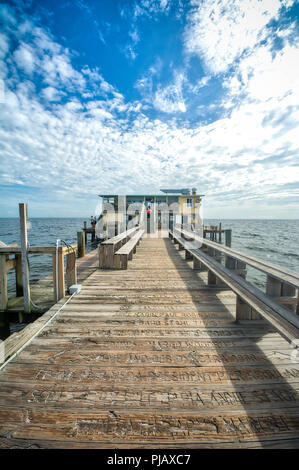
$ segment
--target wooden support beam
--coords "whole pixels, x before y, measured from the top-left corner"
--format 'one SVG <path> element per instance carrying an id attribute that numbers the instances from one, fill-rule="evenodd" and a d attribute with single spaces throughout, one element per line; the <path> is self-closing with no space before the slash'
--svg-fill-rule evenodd
<path id="1" fill-rule="evenodd" d="M 85 240 L 84 233 L 82 232 L 77 232 L 77 236 L 78 252 L 78 258 L 81 258 L 85 256 Z M 85 234 L 86 236 L 86 231 Z"/>
<path id="2" fill-rule="evenodd" d="M 67 255 L 66 266 L 66 283 L 67 289 L 74 284 L 77 284 L 77 278 L 76 259 L 76 254 L 75 252 L 71 252 Z"/>
<path id="3" fill-rule="evenodd" d="M 236 270 L 241 277 L 245 279 L 246 277 L 247 272 L 246 267 L 246 263 L 242 261 L 237 260 L 236 266 Z"/>
<path id="4" fill-rule="evenodd" d="M 231 247 L 232 237 L 232 230 L 230 229 L 226 229 L 225 232 L 225 245 L 229 247 Z"/>
<path id="5" fill-rule="evenodd" d="M 22 264 L 21 255 L 19 254 L 15 254 L 16 266 L 15 270 L 16 288 L 16 296 L 19 297 L 23 296 L 23 289 L 22 270 Z"/>
<path id="6" fill-rule="evenodd" d="M 209 270 L 208 271 L 208 284 L 211 285 L 215 285 L 218 287 L 226 287 L 225 283 L 224 283 L 213 273 Z M 217 250 L 213 248 L 209 247 L 208 246 L 207 254 L 212 257 L 218 262 L 221 263 L 221 253 Z"/>
<path id="7" fill-rule="evenodd" d="M 83 228 L 84 238 L 85 244 L 87 244 L 87 223 L 88 222 L 84 221 L 84 230 Z"/>
<path id="8" fill-rule="evenodd" d="M 280 297 L 282 292 L 282 282 L 279 280 L 269 275 L 267 275 L 266 294 L 271 297 Z"/>
<path id="9" fill-rule="evenodd" d="M 126 254 L 116 254 L 114 257 L 114 268 L 117 269 L 122 269 L 126 270 L 128 267 L 128 255 Z"/>
<path id="10" fill-rule="evenodd" d="M 7 310 L 8 302 L 7 281 L 7 272 L 6 265 L 8 257 L 8 255 L 6 255 L 0 254 L 0 310 L 4 311 Z"/>
<path id="11" fill-rule="evenodd" d="M 288 283 L 284 282 L 282 282 L 281 293 L 281 298 L 279 301 L 293 312 L 296 313 L 298 308 L 297 301 L 298 303 L 298 298 L 296 295 L 296 288 Z M 284 302 L 284 297 L 288 298 L 289 300 L 290 301 L 285 300 Z"/>
<path id="12" fill-rule="evenodd" d="M 251 316 L 252 312 L 252 308 L 237 295 L 236 302 L 236 320 L 248 320 L 252 319 Z"/>
<path id="13" fill-rule="evenodd" d="M 288 283 L 284 282 L 282 282 L 282 296 L 295 296 L 296 292 L 296 288 Z"/>
<path id="14" fill-rule="evenodd" d="M 193 257 L 193 269 L 198 270 L 200 270 L 202 268 L 202 264 L 197 258 Z"/>
<path id="15" fill-rule="evenodd" d="M 27 234 L 27 204 L 21 202 L 19 205 L 20 226 L 21 248 L 22 277 L 23 283 L 24 308 L 24 313 L 30 313 L 31 311 L 30 286 L 29 283 L 29 270 L 27 256 L 27 249 L 28 245 Z"/>
<path id="16" fill-rule="evenodd" d="M 15 259 L 7 259 L 6 264 L 6 270 L 8 271 L 14 269 L 15 269 L 16 265 L 16 263 Z"/>
<path id="17" fill-rule="evenodd" d="M 64 255 L 62 251 L 58 251 L 57 258 L 57 262 L 56 259 L 56 253 L 52 256 L 53 264 L 53 273 L 54 293 L 54 299 L 57 301 L 64 297 L 65 295 L 65 287 L 64 264 Z"/>
<path id="18" fill-rule="evenodd" d="M 236 259 L 227 255 L 225 255 L 225 267 L 231 270 L 235 270 L 236 269 L 237 261 Z"/>
<path id="19" fill-rule="evenodd" d="M 217 278 L 215 274 L 210 270 L 208 270 L 208 285 L 216 285 L 217 283 Z"/>

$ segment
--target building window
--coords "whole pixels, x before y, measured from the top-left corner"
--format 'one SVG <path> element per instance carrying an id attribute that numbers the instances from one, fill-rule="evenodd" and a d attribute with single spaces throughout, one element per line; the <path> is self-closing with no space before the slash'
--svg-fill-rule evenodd
<path id="1" fill-rule="evenodd" d="M 186 201 L 186 205 L 187 207 L 191 207 L 192 209 L 193 205 L 193 198 L 187 198 Z"/>

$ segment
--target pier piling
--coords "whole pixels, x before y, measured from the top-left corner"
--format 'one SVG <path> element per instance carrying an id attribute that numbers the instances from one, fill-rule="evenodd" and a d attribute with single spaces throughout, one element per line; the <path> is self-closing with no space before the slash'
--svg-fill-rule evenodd
<path id="1" fill-rule="evenodd" d="M 21 247 L 21 253 L 22 275 L 23 290 L 24 302 L 24 313 L 31 313 L 30 289 L 29 282 L 29 271 L 27 255 L 28 242 L 27 237 L 27 204 L 23 203 L 19 204 L 20 225 Z"/>
<path id="2" fill-rule="evenodd" d="M 86 232 L 77 232 L 77 236 L 78 252 L 78 258 L 81 258 L 85 256 L 85 239 L 86 235 L 87 237 Z M 84 235 L 85 233 L 85 236 Z"/>

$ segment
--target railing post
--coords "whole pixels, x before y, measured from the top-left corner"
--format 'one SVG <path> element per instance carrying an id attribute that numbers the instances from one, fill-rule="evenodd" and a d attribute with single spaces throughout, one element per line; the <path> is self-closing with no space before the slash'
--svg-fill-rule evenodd
<path id="1" fill-rule="evenodd" d="M 208 285 L 216 285 L 217 281 L 217 277 L 216 276 L 212 271 L 208 269 Z M 212 257 L 215 257 L 215 249 L 213 248 L 208 247 L 208 255 Z"/>
<path id="2" fill-rule="evenodd" d="M 266 294 L 271 297 L 280 297 L 282 292 L 282 282 L 279 280 L 269 275 L 267 275 Z"/>
<path id="3" fill-rule="evenodd" d="M 202 264 L 200 260 L 198 260 L 194 255 L 193 260 L 193 269 L 198 270 L 200 270 L 202 268 Z"/>
<path id="4" fill-rule="evenodd" d="M 15 254 L 16 266 L 15 270 L 16 286 L 16 296 L 19 297 L 23 296 L 23 290 L 22 271 L 22 267 L 21 254 Z"/>
<path id="5" fill-rule="evenodd" d="M 88 222 L 84 221 L 84 231 L 83 229 L 84 236 L 85 244 L 87 244 L 87 223 Z"/>
<path id="6" fill-rule="evenodd" d="M 58 254 L 54 253 L 52 257 L 53 267 L 53 272 L 54 294 L 54 298 L 56 302 L 65 296 L 65 288 L 64 265 L 64 254 L 62 250 L 62 247 L 59 247 L 58 252 Z M 57 255 L 57 259 L 56 261 L 56 257 Z"/>
<path id="7" fill-rule="evenodd" d="M 296 313 L 298 307 L 297 304 L 298 299 L 296 299 L 296 288 L 290 284 L 274 278 L 270 276 L 267 276 L 267 286 L 266 291 L 267 295 L 272 297 L 276 297 L 276 301 L 277 301 L 293 312 Z M 284 296 L 286 298 L 284 301 Z"/>
<path id="8" fill-rule="evenodd" d="M 31 313 L 30 285 L 29 287 L 29 270 L 27 256 L 28 241 L 27 240 L 27 204 L 21 203 L 20 202 L 19 207 L 20 225 L 21 247 L 22 276 L 23 283 L 24 305 L 24 313 Z"/>
<path id="9" fill-rule="evenodd" d="M 251 320 L 252 318 L 252 308 L 237 295 L 236 302 L 236 320 Z"/>
<path id="10" fill-rule="evenodd" d="M 67 256 L 66 267 L 66 283 L 68 290 L 71 285 L 78 283 L 77 282 L 77 277 L 76 260 L 76 256 L 75 252 L 72 251 L 65 256 Z"/>
<path id="11" fill-rule="evenodd" d="M 238 275 L 244 279 L 246 279 L 246 263 L 242 261 L 237 260 L 236 267 L 237 270 L 239 270 Z"/>
<path id="12" fill-rule="evenodd" d="M 0 310 L 4 310 L 3 311 L 7 310 L 8 304 L 8 300 L 7 281 L 7 274 L 6 263 L 8 256 L 4 254 L 0 254 Z"/>
<path id="13" fill-rule="evenodd" d="M 230 229 L 226 229 L 225 232 L 225 245 L 229 247 L 231 247 L 232 235 L 232 230 Z"/>
<path id="14" fill-rule="evenodd" d="M 78 258 L 81 258 L 85 256 L 85 240 L 84 233 L 82 232 L 77 232 L 77 236 L 78 254 Z"/>

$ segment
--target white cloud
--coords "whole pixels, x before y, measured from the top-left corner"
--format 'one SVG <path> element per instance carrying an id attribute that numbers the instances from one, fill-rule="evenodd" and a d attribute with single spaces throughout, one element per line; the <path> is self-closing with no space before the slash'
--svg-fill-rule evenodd
<path id="1" fill-rule="evenodd" d="M 216 73 L 226 71 L 233 62 L 242 55 L 245 50 L 251 49 L 260 41 L 265 37 L 265 27 L 271 19 L 276 18 L 281 6 L 287 2 L 276 0 L 245 0 L 241 1 L 229 0 L 206 0 L 203 2 L 200 0 L 193 0 L 192 3 L 195 8 L 189 16 L 189 23 L 186 28 L 185 37 L 185 44 L 187 52 L 199 55 L 204 61 L 207 67 L 211 72 Z"/>
<path id="2" fill-rule="evenodd" d="M 55 101 L 59 100 L 62 94 L 59 90 L 50 86 L 45 88 L 41 91 L 41 93 L 46 100 L 51 101 Z"/>
<path id="3" fill-rule="evenodd" d="M 8 38 L 4 34 L 0 33 L 0 60 L 3 60 L 5 57 L 9 49 L 9 42 Z"/>
<path id="4" fill-rule="evenodd" d="M 175 72 L 173 80 L 170 84 L 164 86 L 158 85 L 154 90 L 153 77 L 158 74 L 161 67 L 160 61 L 158 61 L 157 66 L 152 66 L 145 75 L 136 82 L 135 86 L 139 91 L 145 101 L 158 110 L 168 114 L 180 112 L 185 113 L 187 110 L 183 95 L 183 86 L 186 81 L 186 77 L 183 73 Z"/>
<path id="5" fill-rule="evenodd" d="M 28 74 L 32 74 L 33 71 L 35 67 L 35 59 L 33 51 L 32 53 L 32 48 L 27 45 L 23 43 L 19 47 L 14 53 L 14 58 L 19 68 L 23 70 Z"/>
<path id="6" fill-rule="evenodd" d="M 240 71 L 244 84 L 247 88 L 248 95 L 253 98 L 259 100 L 266 100 L 275 97 L 275 99 L 282 98 L 288 94 L 292 94 L 292 99 L 299 103 L 299 49 L 293 46 L 287 44 L 284 49 L 276 53 L 273 59 L 273 53 L 265 46 L 260 47 L 255 53 L 242 61 L 240 65 Z"/>

